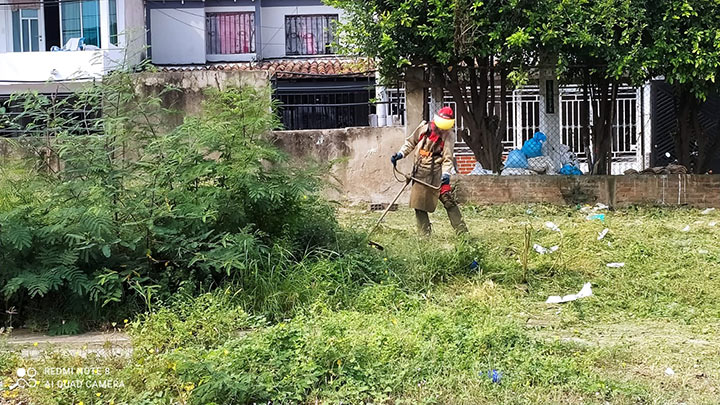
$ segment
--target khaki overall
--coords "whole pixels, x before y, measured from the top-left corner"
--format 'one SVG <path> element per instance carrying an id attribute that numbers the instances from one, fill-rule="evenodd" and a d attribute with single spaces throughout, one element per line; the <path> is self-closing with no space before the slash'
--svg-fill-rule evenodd
<path id="1" fill-rule="evenodd" d="M 420 180 L 437 187 L 441 185 L 442 173 L 447 173 L 453 165 L 452 154 L 454 143 L 454 138 L 450 132 L 446 132 L 435 142 L 430 140 L 430 132 L 427 124 L 421 126 L 407 138 L 405 144 L 401 150 L 405 154 L 415 150 L 415 159 L 412 176 Z M 451 224 L 457 233 L 467 232 L 467 228 L 464 222 L 460 211 L 452 192 L 441 193 L 437 190 L 418 183 L 413 183 L 410 198 L 410 207 L 415 209 L 418 231 L 422 235 L 428 235 L 432 232 L 428 213 L 436 210 L 438 199 L 442 202 L 448 214 Z"/>

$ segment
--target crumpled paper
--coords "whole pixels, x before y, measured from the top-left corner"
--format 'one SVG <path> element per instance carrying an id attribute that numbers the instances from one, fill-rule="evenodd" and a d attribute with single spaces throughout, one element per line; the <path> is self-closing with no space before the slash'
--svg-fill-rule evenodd
<path id="1" fill-rule="evenodd" d="M 584 284 L 582 288 L 577 294 L 573 294 L 562 296 L 550 296 L 546 301 L 547 304 L 552 304 L 568 302 L 587 297 L 592 296 L 592 292 L 591 283 L 588 282 Z"/>
<path id="2" fill-rule="evenodd" d="M 554 246 L 547 248 L 543 247 L 543 246 L 538 244 L 534 244 L 533 247 L 536 252 L 541 255 L 543 255 L 549 253 L 553 253 L 559 249 L 559 246 Z"/>

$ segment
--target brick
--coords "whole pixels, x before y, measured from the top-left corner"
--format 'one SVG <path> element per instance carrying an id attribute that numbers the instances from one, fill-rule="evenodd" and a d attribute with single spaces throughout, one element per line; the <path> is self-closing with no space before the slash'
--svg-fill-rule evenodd
<path id="1" fill-rule="evenodd" d="M 625 206 L 635 204 L 664 204 L 669 206 L 678 204 L 678 188 L 680 193 L 679 204 L 702 207 L 720 207 L 720 175 L 643 175 L 630 177 L 591 176 L 579 177 L 551 176 L 472 176 L 458 178 L 460 187 L 458 194 L 461 200 L 479 203 L 502 203 L 547 202 L 565 204 L 563 194 L 578 186 L 589 196 L 589 202 L 599 202 L 608 203 L 608 180 L 615 179 L 615 201 L 618 206 Z M 462 155 L 462 161 L 472 160 L 472 164 L 461 163 L 458 168 L 461 173 L 468 173 L 474 166 L 474 158 Z"/>

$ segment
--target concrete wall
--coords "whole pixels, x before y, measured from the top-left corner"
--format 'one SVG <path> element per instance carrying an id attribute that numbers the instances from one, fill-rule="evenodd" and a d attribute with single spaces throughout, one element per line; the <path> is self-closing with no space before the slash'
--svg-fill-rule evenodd
<path id="1" fill-rule="evenodd" d="M 599 202 L 619 208 L 631 205 L 655 205 L 707 207 L 720 207 L 720 175 L 643 175 L 611 176 L 477 176 L 457 175 L 451 179 L 461 203 L 490 204 L 517 203 L 547 203 L 563 205 L 583 203 L 593 204 Z M 334 166 L 333 175 L 338 181 L 338 190 L 329 191 L 329 197 L 351 203 L 368 202 L 389 203 L 402 187 L 393 177 L 389 158 L 401 145 L 404 139 L 404 127 L 390 127 L 378 128 L 362 127 L 354 128 L 322 130 L 280 131 L 274 133 L 274 142 L 301 163 L 306 163 L 310 160 L 322 163 L 339 160 Z M 406 173 L 411 169 L 411 159 L 404 159 L 399 162 L 399 168 Z M 398 202 L 407 204 L 409 196 L 407 191 Z"/>
<path id="2" fill-rule="evenodd" d="M 203 70 L 197 71 L 161 72 L 154 73 L 148 72 L 139 74 L 138 93 L 143 94 L 160 95 L 163 101 L 163 106 L 178 112 L 174 114 L 167 114 L 159 119 L 159 124 L 166 128 L 172 128 L 182 123 L 184 116 L 189 115 L 196 115 L 201 111 L 202 103 L 205 97 L 205 91 L 210 88 L 223 89 L 230 87 L 236 87 L 251 86 L 259 89 L 268 88 L 269 84 L 269 76 L 267 71 L 210 71 Z M 181 90 L 175 91 L 165 91 L 170 86 Z"/>
<path id="3" fill-rule="evenodd" d="M 145 18 L 143 0 L 122 0 L 116 2 L 118 10 L 119 47 L 126 47 L 127 63 L 133 65 L 140 63 L 147 56 L 146 43 Z"/>
<path id="4" fill-rule="evenodd" d="M 456 187 L 456 192 L 460 201 L 481 204 L 518 203 L 545 203 L 560 204 L 595 203 L 599 202 L 618 208 L 636 204 L 647 205 L 686 205 L 696 207 L 720 207 L 720 175 L 681 175 L 584 176 L 455 176 L 452 180 Z"/>
<path id="5" fill-rule="evenodd" d="M 0 7 L 0 53 L 13 51 L 13 42 L 12 21 L 12 17 L 11 8 L 6 6 L 7 7 Z"/>
<path id="6" fill-rule="evenodd" d="M 306 164 L 309 160 L 324 164 L 337 159 L 332 175 L 337 179 L 338 190 L 328 190 L 328 197 L 344 201 L 357 202 L 366 201 L 384 203 L 389 203 L 402 187 L 393 177 L 389 157 L 398 150 L 404 141 L 404 127 L 385 127 L 381 128 L 362 127 L 340 129 L 283 131 L 274 132 L 275 143 L 291 155 L 297 162 Z M 400 161 L 399 168 L 405 172 L 409 172 L 411 163 L 408 158 Z M 399 202 L 407 203 L 410 194 L 406 191 Z"/>

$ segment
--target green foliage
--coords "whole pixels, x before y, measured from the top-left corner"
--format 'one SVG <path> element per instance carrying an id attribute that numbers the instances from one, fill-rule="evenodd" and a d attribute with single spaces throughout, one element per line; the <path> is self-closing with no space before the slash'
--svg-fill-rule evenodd
<path id="1" fill-rule="evenodd" d="M 18 306 L 22 317 L 27 319 L 30 299 L 36 311 L 42 312 L 45 304 L 60 313 L 82 312 L 97 315 L 115 313 L 120 316 L 168 298 L 183 282 L 203 289 L 234 279 L 249 290 L 272 269 L 285 268 L 298 259 L 335 244 L 337 227 L 331 207 L 317 196 L 319 171 L 295 169 L 287 163 L 284 155 L 266 140 L 266 135 L 276 124 L 268 89 L 243 88 L 208 92 L 202 115 L 186 118 L 182 125 L 162 132 L 160 122 L 166 112 L 161 106 L 160 95 L 138 95 L 135 75 L 117 72 L 107 77 L 101 85 L 89 87 L 61 101 L 39 94 L 14 95 L 16 101 L 23 100 L 25 110 L 21 118 L 42 129 L 45 137 L 26 137 L 14 145 L 29 157 L 25 173 L 3 177 L 2 200 L 16 201 L 0 210 L 0 259 L 4 264 L 0 279 L 0 290 L 9 304 Z M 56 114 L 58 110 L 99 105 L 81 120 Z"/>
<path id="2" fill-rule="evenodd" d="M 239 336 L 231 337 L 211 348 L 191 343 L 157 354 L 142 355 L 142 364 L 161 364 L 156 369 L 172 376 L 175 386 L 191 388 L 188 402 L 197 404 L 260 403 L 348 402 L 353 403 L 394 401 L 414 403 L 422 392 L 430 393 L 440 404 L 453 397 L 453 393 L 471 387 L 473 397 L 499 402 L 504 394 L 529 386 L 537 388 L 558 386 L 581 392 L 600 392 L 604 400 L 620 399 L 633 394 L 644 395 L 638 388 L 587 372 L 585 366 L 600 354 L 575 345 L 543 342 L 534 339 L 512 322 L 495 317 L 484 303 L 474 300 L 462 300 L 446 305 L 419 303 L 408 309 L 379 308 L 371 312 L 317 310 L 274 325 L 254 328 Z M 131 331 L 140 339 L 147 333 L 154 336 L 157 326 L 161 335 L 166 334 L 164 319 L 151 316 L 142 330 Z M 505 378 L 501 386 L 494 386 L 486 377 L 487 370 L 504 370 Z M 172 324 L 180 330 L 186 328 L 182 319 Z M 391 302 L 403 301 L 407 296 L 398 295 Z M 563 356 L 571 351 L 574 356 Z"/>
<path id="3" fill-rule="evenodd" d="M 719 38 L 717 28 L 720 24 L 720 5 L 717 1 L 706 0 L 680 1 L 665 0 L 649 3 L 648 8 L 652 18 L 652 24 L 650 32 L 649 57 L 649 68 L 657 75 L 664 75 L 668 82 L 686 85 L 697 98 L 704 101 L 707 96 L 718 89 L 717 77 L 720 73 L 720 48 L 718 44 Z"/>
<path id="4" fill-rule="evenodd" d="M 719 293 L 712 282 L 719 274 L 715 211 L 702 216 L 697 209 L 635 208 L 606 212 L 605 222 L 589 221 L 579 208 L 536 205 L 463 207 L 472 238 L 457 240 L 443 213 L 434 214 L 434 238 L 418 241 L 412 235 L 413 210 L 402 209 L 389 216 L 376 237 L 387 249 L 381 253 L 353 247 L 355 234 L 339 240 L 337 252 L 328 257 L 313 255 L 279 275 L 289 280 L 249 301 L 249 291 L 233 286 L 198 295 L 189 282 L 151 314 L 141 316 L 126 328 L 135 348 L 130 358 L 106 355 L 45 353 L 22 363 L 36 368 L 77 366 L 110 367 L 110 378 L 125 382 L 121 389 L 31 390 L 26 402 L 47 404 L 90 403 L 113 400 L 115 404 L 341 403 L 454 404 L 477 403 L 514 404 L 579 403 L 599 404 L 677 403 L 715 403 L 716 367 L 719 355 L 713 344 L 718 338 Z M 545 256 L 529 251 L 527 285 L 521 285 L 523 236 L 529 222 L 532 243 L 561 246 L 558 252 Z M 265 309 L 295 298 L 294 311 L 278 312 L 275 320 L 256 315 L 259 297 L 271 291 L 282 297 Z M 547 306 L 546 296 L 574 292 L 585 282 L 592 282 L 594 295 L 567 305 Z M 341 222 L 352 228 L 365 228 L 377 219 L 363 210 L 343 209 Z M 478 269 L 470 271 L 464 262 L 480 252 Z M 504 373 L 500 383 L 493 383 L 487 374 L 492 368 Z M 673 380 L 662 372 L 668 366 L 686 380 Z M 625 268 L 606 268 L 606 262 L 625 261 Z M 563 232 L 546 230 L 545 221 L 555 222 Z M 599 242 L 597 236 L 606 226 L 611 231 Z M 5 377 L 15 371 L 6 366 Z M 690 223 L 690 232 L 680 231 Z"/>
<path id="5" fill-rule="evenodd" d="M 74 335 L 79 334 L 82 330 L 82 326 L 78 320 L 70 319 L 72 320 L 63 320 L 51 322 L 49 327 L 48 334 L 52 336 L 59 335 Z"/>

